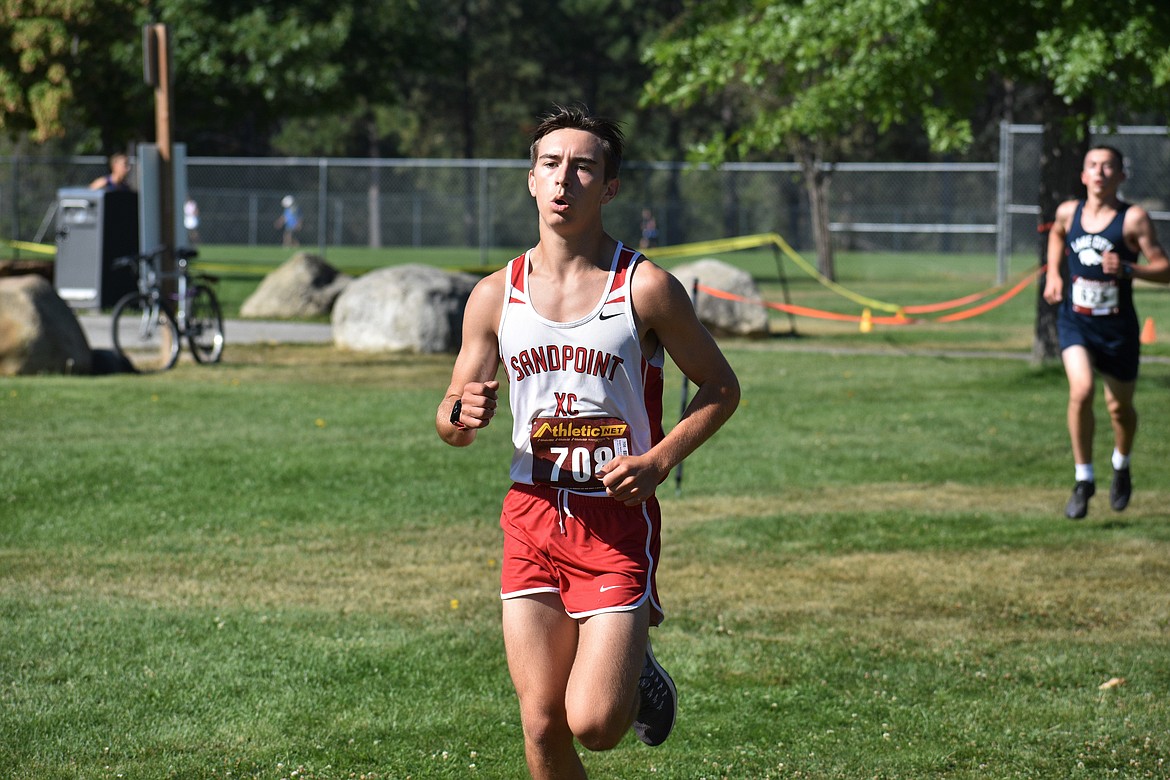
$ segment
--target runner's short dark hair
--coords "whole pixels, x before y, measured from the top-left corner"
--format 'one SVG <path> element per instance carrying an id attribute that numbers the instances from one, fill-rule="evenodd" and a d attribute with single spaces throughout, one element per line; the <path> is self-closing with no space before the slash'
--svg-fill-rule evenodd
<path id="1" fill-rule="evenodd" d="M 1111 152 L 1116 159 L 1119 168 L 1124 171 L 1125 166 L 1124 155 L 1119 149 L 1111 145 L 1105 144 L 1095 144 L 1090 147 L 1088 151 L 1103 150 Z"/>
<path id="2" fill-rule="evenodd" d="M 601 140 L 604 159 L 603 179 L 607 182 L 618 177 L 623 157 L 624 136 L 617 122 L 603 117 L 592 115 L 581 105 L 565 106 L 555 105 L 553 111 L 543 116 L 533 133 L 530 148 L 530 162 L 535 167 L 538 142 L 545 136 L 559 129 L 579 129 L 593 134 Z"/>

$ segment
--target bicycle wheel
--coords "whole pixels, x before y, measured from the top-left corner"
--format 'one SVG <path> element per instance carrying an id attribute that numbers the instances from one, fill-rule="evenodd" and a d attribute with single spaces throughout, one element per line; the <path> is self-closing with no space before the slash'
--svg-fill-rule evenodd
<path id="1" fill-rule="evenodd" d="M 114 348 L 117 354 L 129 363 L 137 372 L 144 373 L 166 370 L 175 365 L 179 352 L 179 334 L 174 318 L 169 309 L 159 300 L 152 296 L 136 292 L 127 294 L 115 306 L 112 318 Z"/>
<path id="2" fill-rule="evenodd" d="M 187 316 L 187 336 L 194 358 L 201 363 L 219 363 L 224 347 L 223 321 L 220 306 L 216 297 L 211 289 L 202 285 L 197 285 L 190 299 Z"/>

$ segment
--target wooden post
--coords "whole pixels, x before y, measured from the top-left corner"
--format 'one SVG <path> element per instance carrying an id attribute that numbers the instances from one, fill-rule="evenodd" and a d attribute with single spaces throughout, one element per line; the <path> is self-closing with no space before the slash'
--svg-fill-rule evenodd
<path id="1" fill-rule="evenodd" d="M 167 26 L 163 24 L 150 24 L 148 28 L 146 38 L 149 42 L 146 55 L 151 61 L 146 64 L 147 81 L 154 86 L 156 138 L 159 156 L 159 210 L 161 243 L 169 249 L 162 257 L 162 270 L 166 275 L 175 272 L 175 258 L 173 252 L 176 239 L 174 225 L 175 205 L 174 198 L 174 180 L 171 129 L 171 117 L 173 105 L 171 68 L 172 64 Z M 174 279 L 166 279 L 163 288 L 169 292 L 174 292 Z"/>

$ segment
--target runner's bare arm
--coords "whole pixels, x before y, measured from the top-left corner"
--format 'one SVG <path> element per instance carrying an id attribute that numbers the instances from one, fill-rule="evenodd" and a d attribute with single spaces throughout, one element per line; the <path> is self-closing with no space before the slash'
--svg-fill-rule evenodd
<path id="1" fill-rule="evenodd" d="M 1130 270 L 1133 277 L 1160 283 L 1170 283 L 1170 260 L 1158 239 L 1154 225 L 1145 209 L 1138 206 L 1133 206 L 1127 211 L 1124 228 L 1127 242 L 1144 256 L 1146 261 L 1145 265 L 1134 264 Z"/>
<path id="2" fill-rule="evenodd" d="M 1047 261 L 1045 285 L 1043 296 L 1046 301 L 1051 304 L 1059 303 L 1063 297 L 1063 279 L 1061 275 L 1061 265 L 1065 256 L 1065 241 L 1071 220 L 1077 205 L 1077 201 L 1066 201 L 1058 207 L 1053 224 L 1049 231 L 1046 257 Z"/>
<path id="3" fill-rule="evenodd" d="M 617 457 L 602 469 L 604 484 L 612 497 L 630 506 L 647 500 L 674 467 L 716 432 L 738 407 L 740 390 L 736 375 L 711 335 L 698 319 L 688 294 L 682 284 L 668 272 L 648 262 L 643 262 L 637 268 L 632 284 L 633 302 L 640 332 L 662 344 L 671 358 L 697 389 L 680 422 L 645 455 Z"/>
<path id="4" fill-rule="evenodd" d="M 504 277 L 500 271 L 478 282 L 469 298 L 464 314 L 461 347 L 453 368 L 451 382 L 437 410 L 436 427 L 439 436 L 451 446 L 467 446 L 473 442 L 478 430 L 489 425 L 496 412 L 499 384 L 496 378 L 499 365 L 498 332 L 499 316 L 502 304 Z M 451 421 L 452 410 L 457 400 L 461 403 L 461 411 L 456 424 Z"/>

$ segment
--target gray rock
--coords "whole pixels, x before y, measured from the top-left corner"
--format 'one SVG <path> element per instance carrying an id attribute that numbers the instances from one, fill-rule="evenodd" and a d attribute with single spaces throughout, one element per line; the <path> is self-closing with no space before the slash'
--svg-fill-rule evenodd
<path id="1" fill-rule="evenodd" d="M 242 318 L 272 318 L 285 319 L 318 316 L 329 314 L 339 294 L 352 281 L 352 277 L 340 272 L 318 256 L 303 252 L 299 252 L 266 276 L 251 296 L 246 299 L 239 310 Z"/>
<path id="2" fill-rule="evenodd" d="M 0 278 L 0 375 L 59 374 L 90 374 L 92 365 L 92 354 L 83 330 L 71 308 L 58 295 L 49 281 L 38 274 Z"/>
<path id="3" fill-rule="evenodd" d="M 768 314 L 758 287 L 749 273 L 717 259 L 703 259 L 671 269 L 671 273 L 682 282 L 687 290 L 691 291 L 696 277 L 702 286 L 728 293 L 747 300 L 730 300 L 699 291 L 696 301 L 696 308 L 699 318 L 712 333 L 720 335 L 763 337 L 769 334 Z"/>
<path id="4" fill-rule="evenodd" d="M 334 343 L 338 348 L 364 352 L 401 351 L 424 353 L 457 352 L 460 345 L 463 314 L 468 297 L 479 278 L 471 274 L 447 272 L 430 266 L 410 264 L 374 270 L 352 281 L 338 297 L 331 315 Z"/>

